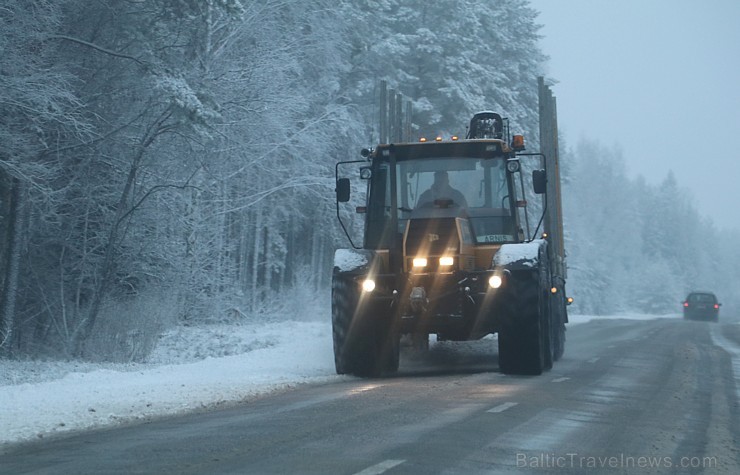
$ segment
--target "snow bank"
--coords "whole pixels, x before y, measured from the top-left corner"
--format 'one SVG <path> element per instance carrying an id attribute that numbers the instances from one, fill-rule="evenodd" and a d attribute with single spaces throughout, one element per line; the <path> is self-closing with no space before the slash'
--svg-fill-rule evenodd
<path id="1" fill-rule="evenodd" d="M 136 365 L 95 365 L 75 363 L 0 362 L 0 370 L 3 374 L 0 391 L 0 445 L 62 432 L 88 429 L 179 413 L 241 401 L 256 395 L 299 384 L 320 382 L 340 378 L 335 374 L 330 323 L 304 322 L 283 322 L 252 327 L 229 327 L 228 335 L 222 329 L 183 329 L 164 337 L 154 354 L 152 363 Z M 224 337 L 211 339 L 208 346 L 200 338 L 203 332 Z M 227 354 L 240 349 L 243 354 Z"/>
<path id="2" fill-rule="evenodd" d="M 644 320 L 651 320 L 663 318 L 667 318 L 676 319 L 681 317 L 676 314 L 671 314 L 659 315 L 651 314 L 631 313 L 627 313 L 615 315 L 604 316 L 568 314 L 569 321 L 568 325 L 581 324 L 593 321 L 612 319 Z"/>

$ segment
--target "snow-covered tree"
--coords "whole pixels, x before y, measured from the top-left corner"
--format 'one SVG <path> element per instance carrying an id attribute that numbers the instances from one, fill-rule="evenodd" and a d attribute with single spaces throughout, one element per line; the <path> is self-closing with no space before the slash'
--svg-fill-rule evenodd
<path id="1" fill-rule="evenodd" d="M 57 177 L 59 172 L 57 151 L 89 136 L 90 128 L 81 111 L 83 105 L 74 93 L 71 85 L 73 78 L 56 60 L 60 48 L 49 38 L 57 31 L 64 2 L 36 1 L 32 2 L 11 2 L 0 7 L 0 122 L 0 230 L 4 240 L 0 246 L 0 348 L 9 352 L 17 325 L 18 295 L 23 292 L 21 261 L 27 238 L 27 217 L 32 203 L 45 202 L 53 197 L 48 183 Z"/>
<path id="2" fill-rule="evenodd" d="M 569 293 L 577 298 L 575 311 L 598 314 L 609 314 L 621 311 L 641 311 L 649 313 L 679 312 L 678 303 L 689 291 L 698 289 L 713 290 L 719 294 L 733 295 L 727 285 L 733 272 L 731 262 L 739 256 L 736 249 L 715 244 L 724 242 L 710 220 L 700 217 L 689 191 L 680 185 L 670 170 L 660 185 L 649 185 L 641 176 L 634 180 L 627 177 L 620 152 L 592 142 L 581 142 L 572 158 L 572 172 L 565 187 L 565 203 L 570 271 Z"/>
<path id="3" fill-rule="evenodd" d="M 378 82 L 383 79 L 412 100 L 414 113 L 413 120 L 415 128 L 423 134 L 452 133 L 462 135 L 472 114 L 481 110 L 498 110 L 511 119 L 514 128 L 533 136 L 536 128 L 537 106 L 537 79 L 545 59 L 537 44 L 539 26 L 536 22 L 536 12 L 523 0 L 488 2 L 478 0 L 425 2 L 416 0 L 359 1 L 344 2 L 343 6 L 354 25 L 351 45 L 353 70 L 348 79 L 353 88 L 353 95 L 360 104 L 376 104 Z M 365 111 L 373 113 L 374 109 L 365 106 Z M 375 121 L 375 115 L 368 115 L 369 119 Z"/>
<path id="4" fill-rule="evenodd" d="M 538 19 L 526 0 L 424 2 L 417 0 L 300 1 L 296 0 L 174 0 L 128 1 L 37 0 L 0 6 L 0 218 L 1 347 L 13 351 L 127 359 L 140 359 L 153 344 L 160 329 L 174 321 L 196 322 L 251 317 L 272 310 L 300 313 L 311 300 L 327 300 L 333 249 L 347 244 L 334 215 L 334 163 L 356 157 L 360 148 L 378 141 L 378 84 L 382 78 L 413 102 L 415 130 L 424 134 L 463 133 L 472 113 L 491 108 L 510 118 L 513 131 L 537 137 L 537 78 L 546 59 L 538 47 Z M 571 296 L 577 297 L 575 311 L 606 313 L 622 310 L 666 311 L 680 293 L 694 286 L 729 290 L 740 265 L 733 241 L 700 216 L 684 189 L 669 175 L 659 187 L 628 179 L 620 152 L 586 142 L 561 155 Z"/>

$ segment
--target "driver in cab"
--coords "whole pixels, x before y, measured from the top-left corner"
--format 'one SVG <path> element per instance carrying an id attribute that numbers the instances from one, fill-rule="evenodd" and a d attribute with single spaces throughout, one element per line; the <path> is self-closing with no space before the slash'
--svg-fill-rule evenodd
<path id="1" fill-rule="evenodd" d="M 463 208 L 467 208 L 468 204 L 463 194 L 459 191 L 453 188 L 449 183 L 449 177 L 447 171 L 438 171 L 434 173 L 434 182 L 429 189 L 422 193 L 417 202 L 417 207 L 430 207 L 440 203 L 440 201 L 451 200 L 451 206 L 458 206 Z"/>

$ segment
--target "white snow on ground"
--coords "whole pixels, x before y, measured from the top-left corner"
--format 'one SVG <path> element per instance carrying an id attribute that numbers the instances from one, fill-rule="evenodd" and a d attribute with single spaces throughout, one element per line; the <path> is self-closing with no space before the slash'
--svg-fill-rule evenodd
<path id="1" fill-rule="evenodd" d="M 14 443 L 66 432 L 104 427 L 162 416 L 184 413 L 246 400 L 255 396 L 307 383 L 319 383 L 347 377 L 335 375 L 330 322 L 289 321 L 255 325 L 233 326 L 184 327 L 164 334 L 148 363 L 142 364 L 95 364 L 75 362 L 21 362 L 0 360 L 0 449 Z M 654 319 L 655 315 L 633 315 L 598 317 L 571 315 L 571 325 L 602 318 Z"/>

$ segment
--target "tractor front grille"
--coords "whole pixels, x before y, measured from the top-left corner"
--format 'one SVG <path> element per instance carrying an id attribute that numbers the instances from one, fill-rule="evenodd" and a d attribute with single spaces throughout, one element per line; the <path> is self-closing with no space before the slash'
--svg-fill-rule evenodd
<path id="1" fill-rule="evenodd" d="M 404 241 L 404 253 L 407 257 L 422 256 L 426 257 L 458 254 L 460 251 L 460 243 L 457 230 L 456 222 L 454 218 L 436 218 L 432 219 L 414 219 L 410 221 Z"/>

